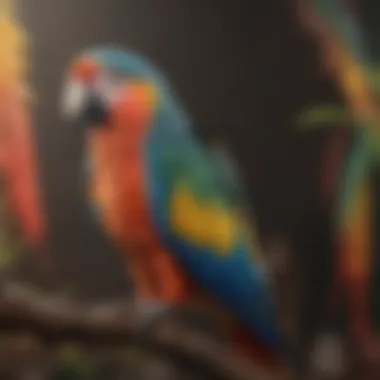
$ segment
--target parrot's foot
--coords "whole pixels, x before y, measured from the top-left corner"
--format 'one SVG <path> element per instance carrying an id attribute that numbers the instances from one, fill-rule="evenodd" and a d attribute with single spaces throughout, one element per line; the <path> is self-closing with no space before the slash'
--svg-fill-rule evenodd
<path id="1" fill-rule="evenodd" d="M 136 289 L 135 290 L 136 296 L 137 294 L 137 299 L 146 300 L 155 300 L 159 299 L 159 297 L 156 290 L 157 286 L 152 283 L 153 277 L 147 270 L 147 268 L 139 263 L 133 263 L 136 265 L 132 265 L 132 275 Z"/>
<path id="2" fill-rule="evenodd" d="M 132 271 L 132 275 L 136 288 L 137 298 L 145 300 L 159 300 L 166 304 L 177 305 L 187 299 L 189 292 L 188 280 L 173 258 L 164 250 L 156 249 L 151 252 L 148 258 L 143 259 L 140 257 L 131 263 Z"/>
<path id="3" fill-rule="evenodd" d="M 138 327 L 143 333 L 152 331 L 164 324 L 174 324 L 181 327 L 201 332 L 203 334 L 215 339 L 222 340 L 228 339 L 222 325 L 216 316 L 212 311 L 202 308 L 195 308 L 190 305 L 172 305 L 165 302 L 150 300 L 144 300 L 140 299 L 135 301 L 135 308 L 139 321 Z"/>
<path id="4" fill-rule="evenodd" d="M 201 309 L 194 309 L 190 307 L 189 308 L 184 305 L 184 307 L 175 309 L 173 313 L 173 316 L 177 322 L 181 325 L 193 330 L 197 331 L 208 337 L 216 340 L 221 341 L 227 342 L 227 331 L 225 331 L 224 327 L 220 320 L 220 318 L 216 318 L 215 314 L 207 310 Z"/>
<path id="5" fill-rule="evenodd" d="M 142 330 L 146 330 L 152 328 L 157 324 L 166 316 L 170 314 L 172 307 L 168 304 L 164 302 L 153 300 L 148 300 L 140 299 L 135 301 L 135 308 L 137 315 L 139 319 L 138 322 L 139 324 L 138 328 Z"/>

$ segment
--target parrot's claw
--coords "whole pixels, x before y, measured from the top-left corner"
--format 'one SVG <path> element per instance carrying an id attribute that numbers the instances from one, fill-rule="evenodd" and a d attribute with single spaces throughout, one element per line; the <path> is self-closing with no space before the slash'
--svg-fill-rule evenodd
<path id="1" fill-rule="evenodd" d="M 161 320 L 171 313 L 172 307 L 168 304 L 164 302 L 159 301 L 137 300 L 135 303 L 135 308 L 138 318 L 138 328 L 142 330 L 142 331 L 149 330 L 159 324 Z"/>
<path id="2" fill-rule="evenodd" d="M 138 319 L 138 327 L 139 333 L 145 334 L 149 334 L 157 329 L 164 324 L 168 323 L 171 324 L 173 323 L 184 328 L 194 329 L 208 335 L 212 338 L 219 339 L 224 339 L 224 331 L 218 321 L 215 320 L 213 315 L 202 309 L 184 305 L 175 305 L 162 301 L 144 300 L 140 299 L 135 301 L 135 308 Z"/>

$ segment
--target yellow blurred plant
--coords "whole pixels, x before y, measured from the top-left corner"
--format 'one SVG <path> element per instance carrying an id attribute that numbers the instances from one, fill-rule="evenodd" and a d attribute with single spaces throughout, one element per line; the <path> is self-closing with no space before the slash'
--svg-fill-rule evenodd
<path id="1" fill-rule="evenodd" d="M 0 0 L 0 89 L 19 88 L 26 91 L 27 89 L 28 61 L 27 57 L 28 49 L 28 40 L 27 35 L 23 27 L 17 19 L 15 15 L 14 5 L 14 1 L 10 0 Z"/>

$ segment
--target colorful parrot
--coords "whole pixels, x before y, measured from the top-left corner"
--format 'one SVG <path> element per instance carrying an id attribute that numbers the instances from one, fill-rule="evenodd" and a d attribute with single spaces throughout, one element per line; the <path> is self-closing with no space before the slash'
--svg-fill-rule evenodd
<path id="1" fill-rule="evenodd" d="M 36 145 L 34 140 L 30 101 L 27 93 L 26 78 L 28 59 L 26 37 L 22 28 L 13 16 L 12 4 L 8 1 L 2 1 L 0 5 L 0 134 L 0 175 L 1 179 L 0 200 L 0 262 L 5 266 L 22 251 L 23 247 L 27 245 L 42 248 L 46 234 L 45 216 L 42 205 L 42 196 L 37 162 Z"/>
<path id="2" fill-rule="evenodd" d="M 283 354 L 284 345 L 279 328 L 270 286 L 258 243 L 252 232 L 253 228 L 248 219 L 243 192 L 231 162 L 221 150 L 209 150 L 196 138 L 189 119 L 163 75 L 146 60 L 132 52 L 112 47 L 101 47 L 87 50 L 72 62 L 66 79 L 63 100 L 64 118 L 70 124 L 86 130 L 86 151 L 84 163 L 90 208 L 117 246 L 128 255 L 139 298 L 160 300 L 172 305 L 182 304 L 196 295 L 206 294 L 219 302 L 244 326 L 246 334 L 260 339 L 263 345 L 277 355 Z"/>
<path id="3" fill-rule="evenodd" d="M 348 147 L 348 157 L 344 157 L 344 144 L 339 144 L 330 150 L 325 167 L 326 178 L 331 186 L 335 186 L 335 196 L 336 209 L 335 216 L 336 242 L 339 252 L 337 259 L 339 272 L 336 283 L 338 292 L 347 298 L 349 310 L 348 317 L 350 330 L 357 344 L 363 348 L 373 347 L 374 335 L 371 322 L 370 308 L 372 265 L 372 255 L 374 254 L 375 228 L 373 224 L 373 214 L 376 195 L 372 186 L 370 174 L 372 170 L 378 171 L 380 146 L 380 115 L 377 97 L 379 92 L 378 75 L 364 34 L 349 2 L 342 0 L 311 0 L 300 2 L 300 8 L 305 26 L 314 34 L 322 51 L 323 61 L 329 73 L 335 77 L 346 102 L 345 107 L 317 107 L 303 115 L 302 123 L 316 124 L 325 122 L 356 127 L 352 147 Z M 332 172 L 329 170 L 332 166 L 336 169 Z M 331 176 L 335 176 L 335 181 L 331 181 Z"/>

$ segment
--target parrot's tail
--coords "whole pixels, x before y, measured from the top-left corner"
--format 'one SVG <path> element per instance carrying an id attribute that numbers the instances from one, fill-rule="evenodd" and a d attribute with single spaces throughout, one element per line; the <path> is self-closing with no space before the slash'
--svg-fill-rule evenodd
<path id="1" fill-rule="evenodd" d="M 250 360 L 255 365 L 274 374 L 283 374 L 289 372 L 289 367 L 285 360 L 268 347 L 267 347 L 257 338 L 252 336 L 252 334 L 246 330 L 239 328 L 233 336 L 232 343 L 240 354 Z"/>

